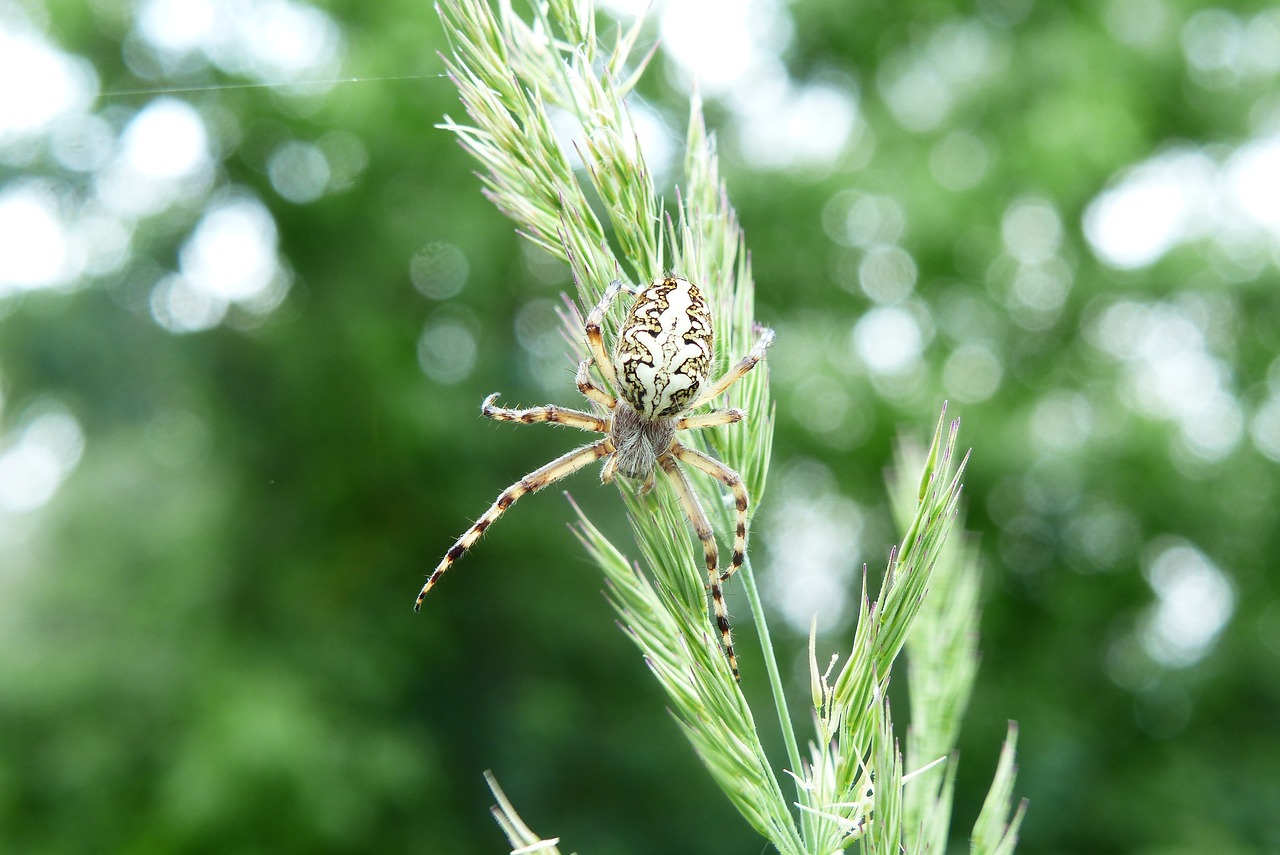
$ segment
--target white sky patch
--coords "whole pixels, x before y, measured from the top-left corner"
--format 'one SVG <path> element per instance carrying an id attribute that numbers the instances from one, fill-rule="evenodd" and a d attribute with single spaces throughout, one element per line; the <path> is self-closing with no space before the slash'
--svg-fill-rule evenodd
<path id="1" fill-rule="evenodd" d="M 126 127 L 121 137 L 121 156 L 126 165 L 136 173 L 147 178 L 162 180 L 181 179 L 207 166 L 209 159 L 208 138 L 204 123 L 197 111 L 189 103 L 170 97 L 161 97 L 151 102 L 136 115 Z"/>
<path id="2" fill-rule="evenodd" d="M 706 97 L 722 98 L 730 112 L 732 133 L 746 161 L 768 169 L 825 167 L 838 160 L 861 125 L 857 89 L 851 82 L 832 81 L 804 82 L 791 80 L 780 56 L 791 41 L 794 25 L 783 3 L 778 0 L 669 0 L 659 3 L 656 11 L 662 47 L 676 72 L 677 84 L 689 90 L 696 89 Z"/>
<path id="3" fill-rule="evenodd" d="M 1155 661 L 1168 668 L 1183 668 L 1196 664 L 1205 656 L 1234 613 L 1235 595 L 1229 577 L 1201 552 L 1189 544 L 1177 539 L 1160 545 L 1156 553 L 1145 562 L 1144 574 L 1157 599 L 1143 618 L 1138 640 Z"/>
<path id="4" fill-rule="evenodd" d="M 11 140 L 42 133 L 61 117 L 87 110 L 97 94 L 98 82 L 93 66 L 83 59 L 61 52 L 36 33 L 18 31 L 13 17 L 0 18 L 0 81 L 5 81 L 0 87 L 0 147 Z"/>
<path id="5" fill-rule="evenodd" d="M 663 3 L 658 13 L 659 30 L 664 49 L 686 78 L 686 84 L 693 81 L 704 94 L 714 96 L 727 93 L 741 78 L 764 63 L 775 62 L 791 38 L 792 22 L 777 0 L 679 0 Z"/>
<path id="6" fill-rule="evenodd" d="M 114 160 L 96 175 L 95 192 L 102 205 L 122 217 L 138 219 L 156 214 L 183 200 L 201 196 L 207 192 L 213 180 L 214 164 L 205 123 L 197 110 L 185 101 L 170 97 L 161 97 L 150 102 L 131 119 L 121 135 L 118 153 Z"/>
<path id="7" fill-rule="evenodd" d="M 162 59 L 199 53 L 225 72 L 245 75 L 267 83 L 298 81 L 317 82 L 332 79 L 339 71 L 343 47 L 340 28 L 330 16 L 314 6 L 290 0 L 144 0 L 138 6 L 135 22 L 137 34 Z"/>
<path id="8" fill-rule="evenodd" d="M 49 186 L 42 182 L 29 180 L 11 183 L 0 188 L 0 298 L 15 292 L 62 285 L 72 280 L 79 272 L 78 260 L 72 237 L 60 211 L 59 201 Z"/>
<path id="9" fill-rule="evenodd" d="M 210 0 L 145 0 L 139 4 L 135 13 L 135 25 L 140 35 L 155 48 L 174 53 L 183 53 L 199 49 L 215 27 L 215 4 Z"/>
<path id="10" fill-rule="evenodd" d="M 1084 233 L 1095 253 L 1103 262 L 1118 268 L 1138 268 L 1152 265 L 1181 243 L 1202 239 L 1215 240 L 1230 257 L 1246 258 L 1256 245 L 1280 247 L 1280 134 L 1270 134 L 1249 141 L 1223 158 L 1195 149 L 1181 148 L 1164 152 L 1125 171 L 1114 185 L 1100 193 L 1089 205 L 1084 216 Z"/>
<path id="11" fill-rule="evenodd" d="M 64 479 L 74 470 L 83 452 L 84 436 L 79 424 L 60 404 L 42 406 L 14 435 L 0 442 L 0 513 L 20 513 L 34 511 L 48 502 L 54 495 Z"/>
<path id="12" fill-rule="evenodd" d="M 757 91 L 754 97 L 735 98 L 737 143 L 745 158 L 754 165 L 767 168 L 819 166 L 834 162 L 844 150 L 859 121 L 857 101 L 848 88 L 827 84 L 789 84 Z"/>
<path id="13" fill-rule="evenodd" d="M 1237 204 L 1252 218 L 1280 239 L 1280 135 L 1252 141 L 1243 146 L 1230 157 L 1225 165 L 1226 183 L 1231 200 Z"/>
<path id="14" fill-rule="evenodd" d="M 1209 157 L 1197 151 L 1175 150 L 1156 157 L 1128 171 L 1119 183 L 1100 194 L 1088 207 L 1084 216 L 1084 234 L 1101 260 L 1117 268 L 1135 268 L 1147 266 L 1158 260 L 1176 245 L 1202 232 L 1216 209 L 1216 167 Z"/>
<path id="15" fill-rule="evenodd" d="M 193 286 L 221 299 L 231 301 L 248 301 L 267 291 L 273 280 L 283 274 L 277 253 L 277 232 L 275 223 L 268 210 L 255 198 L 239 197 L 211 206 L 180 251 L 180 272 Z"/>

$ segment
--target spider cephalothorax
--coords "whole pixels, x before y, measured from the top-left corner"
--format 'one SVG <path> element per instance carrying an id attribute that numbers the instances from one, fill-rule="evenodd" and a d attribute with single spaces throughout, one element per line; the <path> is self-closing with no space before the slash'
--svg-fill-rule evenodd
<path id="1" fill-rule="evenodd" d="M 604 457 L 601 479 L 607 483 L 617 474 L 643 480 L 643 491 L 650 488 L 659 468 L 669 479 L 703 547 L 711 594 L 722 645 L 735 678 L 739 675 L 721 585 L 744 563 L 748 497 L 740 476 L 725 464 L 679 442 L 676 432 L 741 422 L 741 409 L 713 409 L 694 415 L 684 415 L 716 399 L 760 361 L 773 338 L 773 331 L 764 328 L 751 352 L 707 388 L 703 388 L 712 360 L 713 331 L 710 311 L 698 288 L 691 281 L 668 274 L 639 292 L 619 331 L 612 359 L 605 348 L 602 327 L 607 310 L 620 290 L 628 290 L 619 280 L 611 283 L 584 323 L 590 357 L 579 365 L 576 382 L 581 393 L 607 411 L 602 415 L 550 406 L 519 410 L 493 406 L 498 394 L 487 397 L 481 413 L 496 420 L 557 423 L 603 434 L 604 438 L 576 449 L 534 471 L 504 490 L 488 511 L 455 542 L 424 584 L 415 604 L 415 611 L 438 580 L 521 495 L 541 489 Z M 696 468 L 725 484 L 735 496 L 737 518 L 732 559 L 728 570 L 718 571 L 718 552 L 713 531 L 680 464 Z M 590 375 L 594 364 L 606 387 L 597 386 Z"/>

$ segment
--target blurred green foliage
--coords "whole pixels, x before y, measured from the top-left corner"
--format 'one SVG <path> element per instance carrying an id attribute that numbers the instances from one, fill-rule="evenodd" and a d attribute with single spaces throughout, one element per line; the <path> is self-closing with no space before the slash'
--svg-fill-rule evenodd
<path id="1" fill-rule="evenodd" d="M 282 80 L 291 41 L 271 30 L 257 64 L 226 61 L 236 45 L 162 55 L 138 28 L 165 3 L 34 1 L 0 6 L 6 34 L 27 33 L 93 64 L 101 94 L 86 109 L 110 130 L 109 157 L 138 113 L 163 98 L 194 106 L 209 136 L 207 173 L 154 212 L 128 218 L 129 248 L 117 261 L 46 286 L 0 292 L 0 455 L 10 454 L 43 413 L 68 471 L 50 501 L 25 504 L 15 455 L 0 459 L 0 699 L 0 845 L 23 852 L 502 852 L 480 771 L 491 767 L 533 828 L 583 853 L 758 852 L 760 843 L 711 787 L 599 593 L 601 581 L 565 527 L 572 513 L 555 491 L 521 502 L 414 617 L 410 606 L 425 571 L 505 484 L 568 447 L 566 434 L 481 422 L 478 402 L 496 389 L 511 403 L 575 403 L 571 365 L 534 334 L 569 283 L 526 247 L 481 195 L 471 161 L 435 124 L 458 105 L 437 57 L 445 42 L 429 4 L 325 2 L 342 61 L 315 75 L 363 80 L 318 87 L 216 87 Z M 1021 852 L 1249 852 L 1279 849 L 1280 604 L 1273 558 L 1279 553 L 1280 305 L 1276 219 L 1248 201 L 1277 187 L 1276 172 L 1244 167 L 1280 124 L 1280 18 L 1261 2 L 1211 9 L 1190 0 L 874 4 L 803 0 L 784 6 L 762 1 L 720 11 L 724 33 L 745 32 L 754 65 L 733 85 L 703 87 L 753 259 L 761 318 L 780 332 L 769 359 L 779 411 L 773 473 L 820 472 L 864 523 L 846 563 L 880 566 L 893 537 L 881 472 L 900 428 L 923 437 L 948 397 L 975 452 L 967 472 L 968 520 L 988 568 L 981 671 L 965 729 L 955 827 L 969 828 L 991 775 L 1007 718 L 1020 722 L 1018 794 L 1031 798 Z M 182 246 L 229 187 L 269 210 L 290 288 L 276 308 L 231 304 L 222 319 L 192 332 L 169 331 L 157 282 L 184 264 Z M 70 223 L 103 201 L 106 166 L 72 169 L 56 124 L 0 139 L 0 189 L 48 187 Z M 685 123 L 690 50 L 660 6 L 663 45 L 641 89 L 659 141 L 675 142 Z M 803 154 L 839 123 L 840 108 L 749 121 L 751 99 L 779 81 L 834 90 L 855 118 L 832 154 Z M 1155 207 L 1099 207 L 1135 165 L 1173 153 L 1197 168 L 1172 172 Z M 271 159 L 291 139 L 327 154 L 330 182 L 305 202 Z M 1187 211 L 1139 263 L 1107 263 L 1107 241 L 1165 220 L 1180 203 Z M 585 473 L 566 488 L 624 543 L 621 501 Z M 767 702 L 744 607 L 730 585 L 747 691 Z M 415 289 L 412 262 L 454 265 L 460 249 L 465 288 Z M 794 557 L 772 549 L 766 506 L 751 545 L 762 575 L 785 573 Z M 804 694 L 803 636 L 779 624 L 773 637 L 794 652 L 796 693 Z M 234 7 L 248 24 L 309 5 L 265 2 Z M 11 94 L 40 80 L 5 79 Z"/>

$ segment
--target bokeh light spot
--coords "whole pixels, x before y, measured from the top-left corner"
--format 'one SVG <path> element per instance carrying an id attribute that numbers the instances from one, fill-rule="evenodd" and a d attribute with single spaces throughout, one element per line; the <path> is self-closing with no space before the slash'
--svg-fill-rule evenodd
<path id="1" fill-rule="evenodd" d="M 1165 0 L 1109 0 L 1103 11 L 1105 24 L 1112 35 L 1122 43 L 1141 48 L 1153 48 L 1163 44 L 1169 35 L 1173 21 L 1173 16 Z"/>
<path id="2" fill-rule="evenodd" d="M 249 300 L 266 291 L 276 277 L 281 273 L 276 252 L 277 234 L 274 220 L 264 206 L 254 198 L 239 197 L 211 206 L 180 251 L 181 272 L 191 285 L 223 300 L 234 301 Z"/>
<path id="3" fill-rule="evenodd" d="M 776 0 L 751 0 L 745 4 L 736 0 L 683 0 L 664 4 L 661 9 L 659 23 L 662 40 L 668 55 L 690 81 L 695 81 L 700 89 L 711 94 L 722 94 L 751 69 L 776 56 L 790 38 L 791 23 Z"/>
<path id="4" fill-rule="evenodd" d="M 1030 264 L 1043 262 L 1055 256 L 1060 247 L 1062 239 L 1062 223 L 1054 207 L 1044 199 L 1024 198 L 1013 202 L 1006 210 L 1002 220 L 1002 237 L 1008 254 L 1021 262 Z"/>
<path id="5" fill-rule="evenodd" d="M 1177 152 L 1160 156 L 1134 169 L 1118 184 L 1100 195 L 1087 208 L 1084 219 L 1085 234 L 1093 249 L 1104 262 L 1118 268 L 1135 268 L 1152 264 L 1187 236 L 1195 211 L 1207 207 L 1212 198 L 1213 164 L 1204 155 L 1193 152 Z"/>
<path id="6" fill-rule="evenodd" d="M 912 368 L 920 358 L 924 342 L 919 324 L 911 313 L 899 307 L 876 307 L 864 314 L 855 325 L 852 332 L 853 345 L 858 356 L 871 371 L 881 374 L 896 374 L 905 372 Z"/>
<path id="7" fill-rule="evenodd" d="M 822 84 L 767 88 L 767 96 L 758 92 L 736 104 L 739 121 L 737 131 L 738 144 L 747 160 L 758 166 L 770 168 L 822 166 L 834 162 L 844 150 L 859 118 L 857 102 L 846 87 Z"/>
<path id="8" fill-rule="evenodd" d="M 1204 334 L 1197 320 L 1181 307 L 1163 303 L 1146 305 L 1132 301 L 1119 301 L 1106 309 L 1087 333 L 1097 346 L 1124 361 L 1126 386 L 1120 400 L 1130 408 L 1152 417 L 1169 419 L 1178 425 L 1185 450 L 1204 460 L 1218 460 L 1232 451 L 1244 434 L 1244 415 L 1233 393 L 1229 368 L 1219 359 L 1208 352 Z"/>
<path id="9" fill-rule="evenodd" d="M 1232 196 L 1244 211 L 1276 237 L 1280 239 L 1280 134 L 1254 141 L 1243 146 L 1229 158 L 1226 164 L 1226 182 Z"/>
<path id="10" fill-rule="evenodd" d="M 957 192 L 967 190 L 978 185 L 986 174 L 991 160 L 987 145 L 975 135 L 966 131 L 956 130 L 949 133 L 936 143 L 930 153 L 930 170 L 935 179 L 943 188 Z"/>
<path id="11" fill-rule="evenodd" d="M 73 256 L 71 237 L 60 213 L 58 200 L 46 184 L 34 181 L 21 181 L 0 187 L 0 298 L 12 292 L 59 285 L 68 281 L 78 272 Z"/>
<path id="12" fill-rule="evenodd" d="M 967 343 L 956 349 L 948 358 L 943 368 L 942 381 L 948 395 L 961 403 L 976 403 L 989 399 L 999 388 L 1004 372 L 1003 365 L 996 351 L 984 343 Z"/>
<path id="13" fill-rule="evenodd" d="M 469 272 L 469 264 L 463 251 L 455 245 L 442 242 L 433 242 L 425 245 L 415 252 L 410 262 L 410 278 L 416 289 L 426 297 L 436 300 L 448 299 L 458 294 L 465 286 Z"/>
<path id="14" fill-rule="evenodd" d="M 1083 507 L 1076 509 L 1067 521 L 1065 532 L 1067 542 L 1073 552 L 1083 557 L 1089 564 L 1083 569 L 1098 570 L 1114 570 L 1133 550 L 1133 544 L 1140 542 L 1141 526 L 1129 508 L 1096 499 Z"/>
<path id="15" fill-rule="evenodd" d="M 1087 399 L 1079 393 L 1063 389 L 1051 392 L 1036 403 L 1032 412 L 1030 422 L 1031 438 L 1041 451 L 1050 455 L 1078 450 L 1088 441 L 1093 429 L 1093 410 Z"/>
<path id="16" fill-rule="evenodd" d="M 843 246 L 868 247 L 881 244 L 894 245 L 906 231 L 906 214 L 901 203 L 890 197 L 849 189 L 841 191 L 828 200 L 822 211 L 822 220 L 825 231 L 832 240 Z"/>
<path id="17" fill-rule="evenodd" d="M 49 142 L 51 152 L 60 165 L 69 171 L 87 173 L 99 169 L 109 162 L 115 148 L 115 136 L 108 122 L 99 116 L 85 113 L 76 113 L 60 119 L 51 127 Z"/>
<path id="18" fill-rule="evenodd" d="M 246 75 L 270 84 L 303 80 L 316 81 L 310 91 L 327 89 L 338 67 L 342 45 L 340 28 L 328 14 L 310 5 L 289 0 L 148 0 L 139 10 L 136 23 L 138 35 L 163 61 L 197 52 L 225 72 Z M 295 87 L 290 94 L 306 94 Z"/>
<path id="19" fill-rule="evenodd" d="M 0 87 L 0 147 L 11 140 L 40 133 L 62 116 L 87 110 L 96 95 L 98 86 L 96 73 L 90 64 L 56 49 L 39 36 L 10 29 L 17 23 L 5 15 L 0 21 L 0 80 L 5 82 Z"/>
<path id="20" fill-rule="evenodd" d="M 330 178 L 330 167 L 324 154 L 316 145 L 294 140 L 281 144 L 269 156 L 267 165 L 268 175 L 274 189 L 285 199 L 296 204 L 303 204 L 314 201 L 324 194 Z"/>
<path id="21" fill-rule="evenodd" d="M 1200 551 L 1179 539 L 1157 544 L 1144 567 L 1144 573 L 1157 598 L 1157 602 L 1147 613 L 1140 629 L 1140 640 L 1147 653 L 1158 663 L 1169 668 L 1185 668 L 1201 660 L 1234 613 L 1235 594 L 1228 577 Z"/>
<path id="22" fill-rule="evenodd" d="M 764 594 L 776 605 L 787 624 L 797 633 L 806 633 L 815 618 L 821 631 L 842 628 L 849 620 L 850 594 L 857 590 L 852 583 L 860 549 L 864 515 L 855 502 L 839 493 L 831 470 L 817 461 L 803 458 L 789 461 L 778 475 L 779 485 L 761 533 L 769 558 Z"/>
<path id="23" fill-rule="evenodd" d="M 1280 462 L 1280 397 L 1272 395 L 1265 400 L 1254 413 L 1249 425 L 1251 438 L 1254 446 L 1263 455 L 1276 462 Z"/>
<path id="24" fill-rule="evenodd" d="M 170 97 L 163 97 L 151 102 L 132 119 L 122 135 L 122 156 L 130 168 L 138 174 L 157 179 L 177 179 L 190 175 L 205 166 L 209 159 L 207 132 L 199 114 L 189 103 Z"/>
<path id="25" fill-rule="evenodd" d="M 868 252 L 859 266 L 859 283 L 864 293 L 877 303 L 893 303 L 905 298 L 913 291 L 918 275 L 918 269 L 912 256 L 900 247 L 890 245 L 873 247 Z"/>
<path id="26" fill-rule="evenodd" d="M 520 362 L 524 375 L 549 395 L 562 394 L 566 388 L 573 388 L 569 373 L 572 369 L 572 363 L 568 355 L 570 346 L 566 338 L 566 330 L 558 312 L 556 302 L 545 297 L 528 300 L 519 310 L 514 320 L 515 339 L 528 356 Z"/>
<path id="27" fill-rule="evenodd" d="M 167 331 L 180 334 L 203 331 L 217 326 L 224 318 L 230 306 L 227 299 L 204 288 L 198 287 L 185 277 L 178 274 L 170 274 L 159 281 L 152 289 L 149 302 L 152 318 Z"/>
<path id="28" fill-rule="evenodd" d="M 465 379 L 474 367 L 477 351 L 477 342 L 469 324 L 453 314 L 442 313 L 428 320 L 419 339 L 418 356 L 420 366 L 430 379 L 441 384 L 453 384 Z"/>
<path id="29" fill-rule="evenodd" d="M 0 451 L 0 512 L 19 513 L 32 511 L 46 504 L 56 492 L 62 482 L 78 464 L 84 448 L 84 436 L 79 424 L 60 404 L 47 404 L 38 406 L 38 411 L 29 416 L 15 439 Z"/>
<path id="30" fill-rule="evenodd" d="M 155 47 L 168 52 L 183 53 L 198 49 L 213 31 L 215 20 L 214 3 L 209 0 L 143 0 L 135 14 L 136 27 L 144 39 Z"/>
<path id="31" fill-rule="evenodd" d="M 1181 40 L 1184 55 L 1191 68 L 1204 72 L 1219 72 L 1236 70 L 1241 59 L 1244 36 L 1244 28 L 1238 16 L 1232 12 L 1219 8 L 1209 8 L 1200 11 L 1191 16 L 1183 26 Z"/>
<path id="32" fill-rule="evenodd" d="M 329 169 L 329 190 L 340 191 L 353 187 L 368 164 L 368 154 L 364 143 L 354 134 L 344 131 L 334 131 L 327 133 L 318 140 L 317 145 L 324 157 Z"/>

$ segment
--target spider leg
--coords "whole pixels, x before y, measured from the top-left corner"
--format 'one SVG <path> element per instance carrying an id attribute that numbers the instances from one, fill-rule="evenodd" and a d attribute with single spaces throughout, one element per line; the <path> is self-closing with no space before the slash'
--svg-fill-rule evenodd
<path id="1" fill-rule="evenodd" d="M 775 335 L 774 330 L 767 328 L 761 328 L 760 337 L 750 352 L 732 368 L 723 375 L 713 384 L 705 390 L 689 405 L 688 409 L 692 410 L 707 403 L 726 391 L 730 387 L 756 366 L 763 359 L 766 350 L 773 342 Z"/>
<path id="2" fill-rule="evenodd" d="M 587 398 L 600 404 L 609 410 L 615 409 L 617 404 L 616 398 L 612 395 L 596 386 L 590 376 L 590 369 L 593 359 L 589 358 L 582 361 L 579 365 L 575 380 L 579 391 Z"/>
<path id="3" fill-rule="evenodd" d="M 590 351 L 605 382 L 612 388 L 617 388 L 616 374 L 603 339 L 602 327 L 607 310 L 620 291 L 627 289 L 623 282 L 615 279 L 606 288 L 600 300 L 587 317 L 585 324 L 585 330 Z"/>
<path id="4" fill-rule="evenodd" d="M 731 631 L 724 599 L 720 575 L 717 570 L 718 550 L 711 526 L 686 476 L 670 453 L 665 453 L 657 461 L 673 485 L 680 502 L 694 529 L 703 547 L 716 623 L 721 635 L 721 644 L 735 681 L 740 681 L 739 669 L 732 642 Z"/>
<path id="5" fill-rule="evenodd" d="M 579 429 L 601 433 L 608 433 L 610 429 L 608 419 L 584 412 L 550 405 L 522 410 L 493 406 L 499 393 L 494 393 L 485 399 L 482 405 L 482 414 L 489 418 L 500 421 L 513 421 L 527 424 L 543 422 L 562 424 Z"/>
<path id="6" fill-rule="evenodd" d="M 723 463 L 696 450 L 675 442 L 672 446 L 671 452 L 681 461 L 702 471 L 729 487 L 734 494 L 737 514 L 733 553 L 729 569 L 721 574 L 720 581 L 724 581 L 731 577 L 741 567 L 745 560 L 748 495 L 740 475 Z"/>
<path id="7" fill-rule="evenodd" d="M 742 421 L 746 415 L 739 409 L 721 409 L 701 414 L 683 417 L 676 420 L 676 430 L 682 430 L 699 429 L 736 423 Z"/>
<path id="8" fill-rule="evenodd" d="M 448 551 L 428 578 L 416 600 L 415 611 L 419 611 L 427 594 L 440 578 L 516 500 L 527 493 L 535 492 L 568 476 L 614 451 L 611 440 L 606 437 L 593 443 L 575 449 L 530 473 L 503 491 L 489 510 L 466 531 Z"/>
<path id="9" fill-rule="evenodd" d="M 611 483 L 616 473 L 618 464 L 618 459 L 615 454 L 607 460 L 601 470 L 601 483 L 606 484 Z"/>

